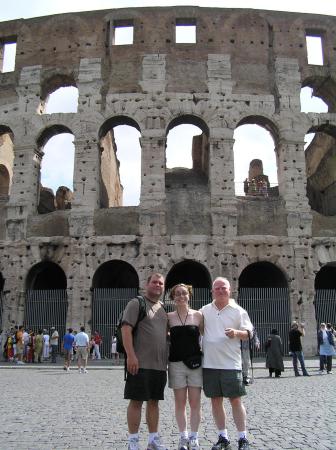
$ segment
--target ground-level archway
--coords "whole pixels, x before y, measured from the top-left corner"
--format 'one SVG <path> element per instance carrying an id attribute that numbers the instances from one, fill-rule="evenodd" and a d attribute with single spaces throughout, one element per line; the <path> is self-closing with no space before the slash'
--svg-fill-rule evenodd
<path id="1" fill-rule="evenodd" d="M 139 280 L 138 275 L 133 266 L 126 262 L 121 260 L 112 260 L 104 263 L 97 269 L 93 277 L 92 288 L 92 318 L 90 323 L 92 332 L 97 331 L 102 335 L 103 341 L 101 348 L 101 355 L 104 357 L 110 357 L 111 353 L 111 342 L 120 316 L 126 305 L 129 300 L 137 295 L 139 290 Z"/>
<path id="2" fill-rule="evenodd" d="M 5 281 L 3 277 L 1 271 L 0 273 L 0 329 L 2 329 L 2 316 L 3 308 L 4 292 L 3 294 L 4 288 L 4 283 Z"/>
<path id="3" fill-rule="evenodd" d="M 271 263 L 266 261 L 261 261 L 247 266 L 242 272 L 239 278 L 238 298 L 238 302 L 242 307 L 248 311 L 252 322 L 258 334 L 261 344 L 261 351 L 256 355 L 264 356 L 264 344 L 273 327 L 277 329 L 282 339 L 285 353 L 288 353 L 288 333 L 290 326 L 291 317 L 290 312 L 290 303 L 288 285 L 285 275 L 278 267 Z"/>
<path id="4" fill-rule="evenodd" d="M 171 288 L 178 283 L 182 283 L 193 286 L 193 294 L 190 302 L 192 309 L 200 309 L 205 304 L 209 303 L 211 300 L 211 277 L 206 267 L 202 264 L 196 261 L 190 260 L 184 260 L 174 265 L 170 270 L 166 278 L 166 289 L 165 302 L 169 308 L 173 308 L 173 305 L 169 301 L 169 293 Z"/>
<path id="5" fill-rule="evenodd" d="M 55 327 L 59 334 L 59 351 L 61 348 L 61 342 L 66 330 L 66 323 L 68 303 L 67 298 L 67 281 L 66 276 L 62 268 L 58 265 L 50 261 L 43 261 L 33 266 L 29 271 L 26 278 L 26 288 L 24 318 L 24 327 L 36 333 L 40 329 L 50 331 L 51 327 Z"/>
<path id="6" fill-rule="evenodd" d="M 323 266 L 317 274 L 315 280 L 315 296 L 314 300 L 317 329 L 321 322 L 330 323 L 335 327 L 336 321 L 336 262 Z"/>

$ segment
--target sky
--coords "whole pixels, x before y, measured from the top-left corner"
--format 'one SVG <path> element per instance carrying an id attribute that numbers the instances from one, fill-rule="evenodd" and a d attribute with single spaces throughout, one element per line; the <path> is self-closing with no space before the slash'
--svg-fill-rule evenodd
<path id="1" fill-rule="evenodd" d="M 132 7 L 190 5 L 208 7 L 233 8 L 245 8 L 300 12 L 319 14 L 336 15 L 336 0 L 322 0 L 316 2 L 285 0 L 280 1 L 264 0 L 206 0 L 142 1 L 90 0 L 15 0 L 4 2 L 0 7 L 0 21 L 34 17 L 70 12 Z M 237 128 L 234 135 L 235 142 L 234 150 L 236 195 L 243 195 L 243 180 L 246 178 L 250 161 L 255 158 L 263 159 L 264 173 L 268 175 L 272 186 L 277 183 L 274 143 L 269 133 L 259 127 L 251 125 Z M 141 152 L 138 139 L 140 135 L 136 130 L 129 127 L 116 127 L 115 133 L 118 150 L 117 156 L 120 160 L 121 181 L 124 187 L 124 205 L 135 205 L 139 203 L 140 185 L 140 164 Z M 63 134 L 51 139 L 44 149 L 45 155 L 42 162 L 42 184 L 47 187 L 51 187 L 55 192 L 58 186 L 65 185 L 72 189 L 73 167 L 73 136 Z M 191 143 L 192 135 L 200 134 L 200 130 L 195 127 L 187 125 L 173 129 L 168 135 L 167 152 L 167 167 L 181 166 L 186 167 L 191 167 Z M 52 105 L 53 100 L 51 96 L 48 105 L 48 112 L 67 111 L 75 111 L 74 105 L 76 100 L 70 101 L 71 96 L 67 91 L 62 97 L 58 92 L 58 104 L 56 99 L 56 105 Z M 310 99 L 310 91 L 306 90 L 301 100 L 303 106 L 302 110 L 319 112 L 326 111 L 325 105 L 317 98 Z M 313 106 L 308 106 L 309 101 L 313 101 Z M 64 164 L 65 158 L 69 163 Z M 248 149 L 248 157 L 245 156 Z"/>

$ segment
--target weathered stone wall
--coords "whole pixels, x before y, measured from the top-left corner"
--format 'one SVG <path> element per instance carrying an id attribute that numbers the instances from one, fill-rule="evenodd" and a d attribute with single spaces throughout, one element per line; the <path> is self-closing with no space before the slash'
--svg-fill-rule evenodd
<path id="1" fill-rule="evenodd" d="M 316 273 L 323 265 L 336 262 L 336 242 L 334 217 L 322 217 L 312 212 L 308 202 L 304 136 L 308 131 L 328 133 L 334 148 L 336 132 L 336 19 L 328 16 L 251 10 L 187 7 L 134 8 L 60 15 L 0 23 L 0 39 L 17 36 L 16 71 L 0 75 L 0 133 L 6 137 L 13 135 L 14 162 L 10 166 L 11 188 L 8 203 L 0 203 L 0 268 L 7 292 L 3 321 L 3 328 L 23 320 L 25 281 L 30 268 L 42 261 L 54 261 L 66 273 L 69 304 L 67 323 L 78 325 L 90 316 L 92 278 L 98 267 L 106 261 L 122 259 L 134 267 L 142 284 L 151 270 L 167 273 L 176 263 L 192 259 L 205 266 L 211 277 L 222 275 L 231 279 L 233 290 L 237 294 L 239 275 L 250 264 L 266 260 L 284 272 L 290 290 L 291 314 L 307 322 L 306 351 L 315 353 L 314 281 Z M 279 198 L 254 200 L 234 197 L 233 133 L 237 126 L 250 123 L 261 125 L 273 135 L 277 159 Z M 54 212 L 41 216 L 37 215 L 40 167 L 45 143 L 52 136 L 65 130 L 75 135 L 74 199 L 71 210 Z M 102 158 L 100 148 L 107 132 L 121 123 L 134 125 L 141 132 L 141 195 L 139 207 L 100 209 L 105 206 L 118 205 L 121 187 L 117 175 L 117 162 L 112 154 Z M 202 142 L 194 143 L 195 168 L 186 174 L 165 169 L 165 152 L 167 133 L 173 126 L 184 122 L 198 125 L 203 133 Z M 44 106 L 49 94 L 60 86 L 76 86 L 79 91 L 78 113 L 44 115 Z M 306 85 L 313 87 L 329 106 L 329 113 L 305 114 L 300 112 L 300 89 Z M 306 32 L 323 35 L 324 66 L 307 65 Z M 197 26 L 197 44 L 175 44 L 175 24 L 177 19 L 188 19 Z M 114 27 L 123 21 L 134 24 L 134 44 L 125 46 L 113 46 Z M 102 187 L 105 183 L 109 190 L 102 196 Z M 107 173 L 106 160 L 112 170 Z"/>

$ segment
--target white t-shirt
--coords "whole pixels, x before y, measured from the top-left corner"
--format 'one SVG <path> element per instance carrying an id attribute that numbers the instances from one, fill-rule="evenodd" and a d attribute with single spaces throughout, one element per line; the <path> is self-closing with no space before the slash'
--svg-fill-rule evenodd
<path id="1" fill-rule="evenodd" d="M 50 338 L 50 345 L 58 345 L 59 334 L 57 330 L 54 330 Z"/>
<path id="2" fill-rule="evenodd" d="M 225 333 L 225 328 L 232 328 L 238 330 L 247 330 L 252 332 L 253 326 L 247 312 L 232 299 L 230 299 L 229 304 L 219 311 L 214 302 L 204 306 L 200 310 L 204 317 L 204 333 L 202 343 L 204 357 L 203 360 L 203 367 L 206 368 L 220 369 L 241 370 L 241 357 L 240 338 L 228 338 Z"/>

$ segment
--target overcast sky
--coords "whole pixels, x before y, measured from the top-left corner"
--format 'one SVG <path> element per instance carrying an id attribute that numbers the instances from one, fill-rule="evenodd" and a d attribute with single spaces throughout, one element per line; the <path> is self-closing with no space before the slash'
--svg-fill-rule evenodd
<path id="1" fill-rule="evenodd" d="M 0 10 L 0 21 L 79 11 L 132 7 L 157 6 L 191 5 L 207 7 L 234 8 L 247 8 L 311 13 L 318 14 L 336 15 L 336 0 L 321 0 L 317 2 L 311 2 L 299 0 L 284 0 L 280 1 L 262 0 L 229 0 L 167 1 L 125 0 L 121 1 L 109 0 L 17 0 L 3 1 Z M 246 178 L 249 164 L 252 159 L 259 158 L 263 160 L 265 174 L 269 175 L 271 183 L 277 184 L 277 179 L 274 147 L 274 143 L 269 133 L 261 128 L 249 125 L 236 129 L 234 137 L 236 141 L 234 149 L 235 157 L 235 175 L 236 187 L 241 188 L 236 192 L 242 194 L 242 182 Z M 49 144 L 44 148 L 45 152 L 42 169 L 42 184 L 56 191 L 58 186 L 65 185 L 72 189 L 73 157 L 72 135 L 63 134 L 50 140 Z M 140 147 L 138 141 L 139 133 L 134 129 L 127 130 L 117 127 L 116 132 L 122 182 L 125 188 L 124 205 L 131 205 L 138 204 L 140 184 Z M 190 148 L 192 135 L 201 133 L 197 128 L 191 126 L 174 128 L 168 135 L 167 158 L 167 167 L 180 166 L 191 167 L 191 152 Z M 316 108 L 308 108 L 307 110 L 321 111 L 326 110 L 322 105 L 317 104 Z M 50 108 L 49 112 L 60 111 L 59 107 Z M 65 166 L 65 158 L 69 161 Z"/>

